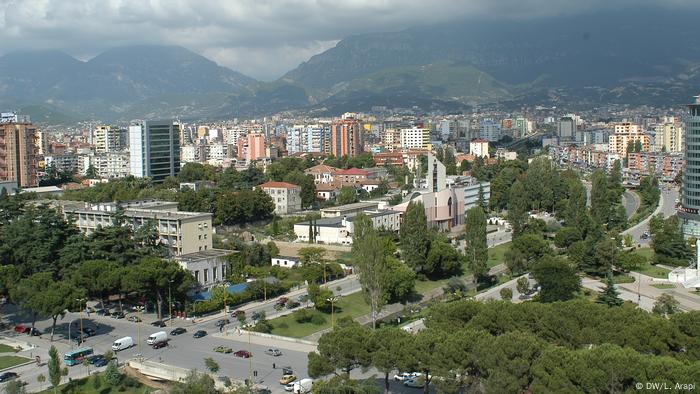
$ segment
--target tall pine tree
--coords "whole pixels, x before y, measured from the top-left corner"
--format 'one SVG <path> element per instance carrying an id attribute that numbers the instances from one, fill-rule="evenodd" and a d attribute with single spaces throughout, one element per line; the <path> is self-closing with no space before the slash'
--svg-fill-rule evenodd
<path id="1" fill-rule="evenodd" d="M 509 192 L 508 211 L 508 220 L 512 227 L 513 231 L 513 237 L 516 237 L 520 235 L 528 218 L 528 202 L 523 183 L 519 180 L 516 180 Z"/>
<path id="2" fill-rule="evenodd" d="M 400 234 L 401 252 L 403 259 L 406 264 L 417 272 L 422 271 L 422 266 L 427 257 L 430 242 L 424 206 L 422 202 L 413 201 L 409 203 L 400 228 Z"/>
<path id="3" fill-rule="evenodd" d="M 606 282 L 606 286 L 602 293 L 600 293 L 596 301 L 597 303 L 604 304 L 608 305 L 610 307 L 617 306 L 621 306 L 624 302 L 619 296 L 619 292 L 616 288 L 615 284 L 613 280 L 613 276 L 612 271 L 608 271 Z"/>
<path id="4" fill-rule="evenodd" d="M 486 226 L 486 218 L 482 207 L 475 206 L 467 211 L 465 222 L 466 239 L 465 254 L 468 264 L 474 276 L 475 283 L 478 279 L 487 275 L 488 271 L 487 263 L 488 257 L 487 235 Z"/>

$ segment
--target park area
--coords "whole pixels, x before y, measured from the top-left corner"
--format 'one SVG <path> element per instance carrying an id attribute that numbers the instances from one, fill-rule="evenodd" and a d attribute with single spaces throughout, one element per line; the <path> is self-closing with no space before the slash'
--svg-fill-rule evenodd
<path id="1" fill-rule="evenodd" d="M 19 356 L 11 355 L 6 355 L 6 353 L 15 353 L 16 349 L 8 345 L 4 344 L 0 344 L 0 370 L 6 369 L 14 366 L 23 364 L 27 362 L 32 361 L 28 358 Z"/>

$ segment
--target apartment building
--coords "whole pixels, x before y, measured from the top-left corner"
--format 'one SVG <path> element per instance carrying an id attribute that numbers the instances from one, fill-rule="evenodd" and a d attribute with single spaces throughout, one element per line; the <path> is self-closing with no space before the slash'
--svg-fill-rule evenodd
<path id="1" fill-rule="evenodd" d="M 614 125 L 614 133 L 608 137 L 608 151 L 615 153 L 624 159 L 627 155 L 627 150 L 628 144 L 635 144 L 640 143 L 644 152 L 648 152 L 650 147 L 649 136 L 643 133 L 640 125 L 634 124 L 628 122 L 625 122 Z"/>
<path id="2" fill-rule="evenodd" d="M 19 187 L 24 188 L 37 186 L 38 182 L 37 172 L 38 162 L 37 130 L 32 124 L 28 116 L 21 116 L 14 113 L 0 113 L 0 181 L 16 181 Z"/>
<path id="3" fill-rule="evenodd" d="M 279 215 L 289 214 L 300 211 L 302 209 L 301 202 L 301 189 L 299 186 L 285 182 L 268 182 L 255 187 L 262 190 L 270 196 L 275 205 L 275 213 Z"/>
<path id="4" fill-rule="evenodd" d="M 408 128 L 401 129 L 401 147 L 405 149 L 421 149 L 428 148 L 430 141 L 430 129 L 421 127 L 414 127 Z"/>
<path id="5" fill-rule="evenodd" d="M 130 154 L 130 173 L 136 177 L 149 177 L 154 183 L 159 183 L 169 176 L 176 176 L 180 169 L 180 124 L 172 121 L 136 121 L 131 124 L 129 128 Z"/>
<path id="6" fill-rule="evenodd" d="M 337 157 L 348 156 L 356 156 L 364 152 L 364 131 L 360 122 L 354 118 L 346 117 L 346 118 L 334 121 L 331 125 L 330 148 L 330 153 Z"/>

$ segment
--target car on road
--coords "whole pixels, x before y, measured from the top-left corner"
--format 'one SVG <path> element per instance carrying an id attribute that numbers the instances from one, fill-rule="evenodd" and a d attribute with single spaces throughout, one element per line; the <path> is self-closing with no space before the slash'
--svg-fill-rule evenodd
<path id="1" fill-rule="evenodd" d="M 256 321 L 261 319 L 263 316 L 264 315 L 260 312 L 254 312 L 251 316 L 252 320 Z"/>
<path id="2" fill-rule="evenodd" d="M 299 296 L 297 299 L 297 301 L 301 303 L 309 300 L 309 298 L 307 294 L 306 294 Z"/>
<path id="3" fill-rule="evenodd" d="M 161 320 L 157 320 L 153 322 L 150 324 L 157 327 L 166 327 L 166 323 Z"/>
<path id="4" fill-rule="evenodd" d="M 298 307 L 301 305 L 300 302 L 296 301 L 289 301 L 286 306 L 287 309 L 293 309 Z"/>
<path id="5" fill-rule="evenodd" d="M 221 327 L 225 325 L 230 324 L 230 320 L 228 319 L 218 319 L 215 324 L 217 327 Z"/>
<path id="6" fill-rule="evenodd" d="M 98 366 L 103 366 L 107 364 L 107 361 L 104 355 L 95 355 L 89 358 L 89 360 L 90 364 Z M 100 365 L 97 364 L 102 364 Z"/>
<path id="7" fill-rule="evenodd" d="M 152 345 L 153 349 L 158 349 L 169 346 L 168 340 L 163 340 L 165 341 L 161 341 L 157 342 Z"/>
<path id="8" fill-rule="evenodd" d="M 246 316 L 245 315 L 245 311 L 241 310 L 236 310 L 232 312 L 231 311 L 231 316 L 235 318 L 236 318 L 240 315 Z"/>
<path id="9" fill-rule="evenodd" d="M 96 330 L 90 327 L 85 327 L 82 329 L 83 335 L 90 337 L 96 335 Z"/>
<path id="10" fill-rule="evenodd" d="M 265 354 L 277 357 L 282 355 L 282 353 L 279 349 L 275 348 L 269 348 L 265 350 Z"/>
<path id="11" fill-rule="evenodd" d="M 17 373 L 13 372 L 5 372 L 1 374 L 0 375 L 0 382 L 6 382 L 13 379 L 17 378 L 19 376 Z"/>
<path id="12" fill-rule="evenodd" d="M 409 380 L 414 379 L 421 375 L 421 373 L 415 372 L 404 372 L 394 375 L 394 377 L 393 377 L 395 381 L 405 381 Z"/>
<path id="13" fill-rule="evenodd" d="M 222 346 L 218 346 L 213 349 L 213 350 L 218 353 L 230 354 L 234 351 L 229 347 Z"/>
<path id="14" fill-rule="evenodd" d="M 284 390 L 288 392 L 292 392 L 294 390 L 294 386 L 296 382 L 297 381 L 292 381 L 284 386 Z"/>
<path id="15" fill-rule="evenodd" d="M 281 305 L 287 304 L 286 303 L 290 300 L 286 297 L 279 297 L 281 298 L 277 299 L 276 304 Z"/>
<path id="16" fill-rule="evenodd" d="M 295 381 L 296 380 L 296 376 L 294 375 L 284 375 L 279 381 L 280 384 L 285 385 L 286 385 Z"/>
<path id="17" fill-rule="evenodd" d="M 142 319 L 137 316 L 129 316 L 127 320 L 131 322 L 137 322 L 135 323 L 142 322 Z"/>
<path id="18" fill-rule="evenodd" d="M 109 312 L 105 309 L 98 309 L 94 312 L 98 315 L 102 316 L 106 316 L 108 313 Z"/>
<path id="19" fill-rule="evenodd" d="M 21 334 L 27 333 L 27 335 L 30 331 L 31 327 L 22 325 L 17 325 L 14 327 L 14 331 L 18 333 L 23 333 Z"/>
<path id="20" fill-rule="evenodd" d="M 207 335 L 207 332 L 203 330 L 197 330 L 193 335 L 194 338 L 201 338 Z"/>
<path id="21" fill-rule="evenodd" d="M 170 335 L 176 336 L 184 333 L 187 331 L 185 328 L 181 327 L 178 327 L 170 331 Z"/>
<path id="22" fill-rule="evenodd" d="M 276 304 L 275 303 L 274 308 L 276 311 L 280 311 L 280 310 L 284 309 L 284 304 Z"/>
<path id="23" fill-rule="evenodd" d="M 252 355 L 249 351 L 243 350 L 239 350 L 235 352 L 232 354 L 236 357 L 244 358 L 248 358 L 252 357 Z"/>
<path id="24" fill-rule="evenodd" d="M 123 312 L 117 311 L 118 312 L 113 312 L 111 315 L 111 317 L 117 319 L 121 319 L 125 318 L 125 314 Z"/>

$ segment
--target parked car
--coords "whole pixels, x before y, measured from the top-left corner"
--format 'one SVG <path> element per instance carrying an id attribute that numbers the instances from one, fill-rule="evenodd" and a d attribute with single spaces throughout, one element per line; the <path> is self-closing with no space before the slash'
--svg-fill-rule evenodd
<path id="1" fill-rule="evenodd" d="M 97 309 L 95 312 L 97 315 L 104 316 L 109 314 L 107 310 L 105 309 Z"/>
<path id="2" fill-rule="evenodd" d="M 32 336 L 40 336 L 42 333 L 39 329 L 35 328 L 30 328 L 28 334 Z"/>
<path id="3" fill-rule="evenodd" d="M 182 334 L 186 332 L 186 329 L 182 327 L 178 327 L 170 331 L 170 335 L 172 335 L 174 336 Z"/>
<path id="4" fill-rule="evenodd" d="M 251 316 L 252 320 L 256 321 L 262 319 L 260 318 L 264 315 L 260 312 L 254 312 Z"/>
<path id="5" fill-rule="evenodd" d="M 245 311 L 241 310 L 234 310 L 236 311 L 231 312 L 231 316 L 235 318 L 236 318 L 240 315 L 245 315 Z"/>
<path id="6" fill-rule="evenodd" d="M 137 322 L 142 322 L 142 319 L 137 316 L 130 316 L 126 319 L 129 321 L 139 323 Z"/>
<path id="7" fill-rule="evenodd" d="M 289 301 L 286 305 L 287 309 L 293 309 L 298 307 L 301 305 L 300 302 L 294 301 Z"/>
<path id="8" fill-rule="evenodd" d="M 193 335 L 194 338 L 201 338 L 207 335 L 207 332 L 203 330 L 197 330 Z"/>
<path id="9" fill-rule="evenodd" d="M 285 385 L 295 381 L 296 380 L 296 376 L 294 375 L 284 375 L 279 381 L 280 384 Z"/>
<path id="10" fill-rule="evenodd" d="M 165 347 L 167 347 L 169 344 L 167 339 L 163 341 L 156 342 L 152 345 L 153 349 L 159 349 Z"/>
<path id="11" fill-rule="evenodd" d="M 111 314 L 111 317 L 117 319 L 121 319 L 125 318 L 125 314 L 124 313 L 120 311 L 116 311 Z"/>
<path id="12" fill-rule="evenodd" d="M 252 354 L 248 351 L 244 350 L 240 350 L 235 352 L 234 351 L 234 356 L 244 358 L 248 358 L 252 357 Z"/>
<path id="13" fill-rule="evenodd" d="M 13 379 L 17 378 L 19 376 L 17 373 L 13 372 L 5 372 L 1 374 L 0 375 L 0 382 L 6 382 Z"/>
<path id="14" fill-rule="evenodd" d="M 96 330 L 90 327 L 85 327 L 82 329 L 83 335 L 90 337 L 96 335 Z"/>
<path id="15" fill-rule="evenodd" d="M 233 352 L 231 348 L 223 346 L 218 346 L 213 349 L 213 350 L 218 353 L 223 353 L 228 354 Z"/>
<path id="16" fill-rule="evenodd" d="M 280 310 L 284 309 L 284 304 L 276 304 L 275 303 L 274 308 L 276 311 L 280 311 Z"/>
<path id="17" fill-rule="evenodd" d="M 279 349 L 275 348 L 269 348 L 265 350 L 265 354 L 266 354 L 277 357 L 282 355 L 282 353 Z"/>
<path id="18" fill-rule="evenodd" d="M 425 381 L 425 380 L 422 376 L 418 376 L 418 377 L 411 379 L 407 380 L 403 382 L 404 386 L 409 387 L 416 388 L 420 388 L 424 387 Z"/>
<path id="19" fill-rule="evenodd" d="M 166 327 L 166 323 L 161 320 L 158 320 L 153 322 L 150 324 L 157 327 Z"/>
<path id="20" fill-rule="evenodd" d="M 14 331 L 22 334 L 31 332 L 30 331 L 31 327 L 22 325 L 17 325 L 14 327 Z"/>
<path id="21" fill-rule="evenodd" d="M 414 379 L 421 375 L 421 373 L 415 372 L 404 372 L 394 375 L 394 377 L 393 377 L 395 381 L 405 381 L 409 380 Z"/>
<path id="22" fill-rule="evenodd" d="M 98 366 L 102 366 L 107 364 L 107 361 L 104 355 L 95 355 L 89 358 L 89 360 L 90 364 L 95 365 L 104 362 L 104 364 Z"/>
<path id="23" fill-rule="evenodd" d="M 280 304 L 283 305 L 287 303 L 289 299 L 286 297 L 279 297 L 281 298 L 277 299 L 276 304 Z"/>
<path id="24" fill-rule="evenodd" d="M 294 386 L 296 382 L 297 381 L 292 381 L 284 386 L 284 390 L 288 392 L 292 392 L 294 390 Z"/>
<path id="25" fill-rule="evenodd" d="M 309 298 L 307 294 L 306 294 L 299 296 L 297 299 L 297 301 L 301 303 L 305 302 L 309 300 Z"/>

